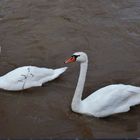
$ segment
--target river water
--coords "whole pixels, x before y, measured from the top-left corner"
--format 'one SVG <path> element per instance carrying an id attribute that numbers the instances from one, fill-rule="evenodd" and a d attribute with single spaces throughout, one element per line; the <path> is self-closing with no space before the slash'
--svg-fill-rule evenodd
<path id="1" fill-rule="evenodd" d="M 25 65 L 32 65 L 51 68 L 57 68 L 65 66 L 64 60 L 70 56 L 74 51 L 83 51 L 87 53 L 89 57 L 89 66 L 83 97 L 84 98 L 94 91 L 104 86 L 115 83 L 119 83 L 130 84 L 140 86 L 140 0 L 0 0 L 0 46 L 2 47 L 2 51 L 0 55 L 0 74 L 2 75 L 18 67 Z M 79 70 L 79 66 L 77 63 L 68 65 L 69 69 L 59 78 L 51 82 L 47 83 L 42 87 L 33 88 L 18 92 L 9 92 L 0 90 L 0 137 L 5 138 L 9 137 L 12 138 L 74 138 L 115 138 L 126 137 L 124 138 L 140 137 L 140 105 L 133 107 L 130 112 L 115 115 L 102 119 L 76 114 L 71 111 L 70 106 L 78 78 Z"/>

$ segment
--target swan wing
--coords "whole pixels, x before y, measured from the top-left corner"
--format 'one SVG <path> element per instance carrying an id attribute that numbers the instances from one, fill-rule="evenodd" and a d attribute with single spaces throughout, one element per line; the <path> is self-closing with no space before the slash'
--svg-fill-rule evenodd
<path id="1" fill-rule="evenodd" d="M 118 113 L 125 112 L 129 111 L 130 107 L 136 105 L 140 103 L 140 88 L 138 87 L 133 86 L 129 85 L 117 84 L 119 85 L 113 85 L 107 86 L 98 90 L 89 96 L 84 100 L 85 107 L 84 110 L 86 110 L 92 114 L 92 112 L 95 116 L 100 117 L 104 117 L 113 114 Z"/>
<path id="2" fill-rule="evenodd" d="M 19 90 L 26 89 L 31 87 L 40 86 L 44 83 L 52 80 L 56 78 L 61 74 L 67 69 L 67 67 L 56 69 L 50 69 L 42 67 L 30 66 L 23 66 L 11 71 L 11 72 L 8 73 L 1 77 L 0 78 L 0 87 L 7 90 Z"/>
<path id="3" fill-rule="evenodd" d="M 1 88 L 8 90 L 20 90 L 35 86 L 41 86 L 42 84 L 41 78 L 42 80 L 45 76 L 46 79 L 47 80 L 46 76 L 47 77 L 49 77 L 49 78 L 54 74 L 54 70 L 52 69 L 45 68 L 41 68 L 33 66 L 22 66 L 24 67 L 20 67 L 14 70 L 13 70 L 10 72 L 1 77 L 0 81 L 1 83 Z"/>
<path id="4" fill-rule="evenodd" d="M 52 69 L 41 67 L 42 68 L 33 66 L 31 67 L 29 67 L 29 72 L 30 70 L 29 74 L 30 72 L 29 76 L 33 79 L 31 80 L 38 81 L 44 78 L 45 77 L 50 77 L 54 75 L 54 70 Z"/>
<path id="5" fill-rule="evenodd" d="M 2 77 L 5 78 L 3 79 L 10 81 L 10 79 L 13 83 L 14 82 L 22 80 L 27 79 L 32 81 L 39 80 L 42 78 L 44 78 L 44 76 L 49 76 L 53 75 L 54 71 L 51 69 L 45 68 L 41 68 L 33 66 L 25 66 L 23 67 L 18 68 L 14 70 L 13 70 Z"/>

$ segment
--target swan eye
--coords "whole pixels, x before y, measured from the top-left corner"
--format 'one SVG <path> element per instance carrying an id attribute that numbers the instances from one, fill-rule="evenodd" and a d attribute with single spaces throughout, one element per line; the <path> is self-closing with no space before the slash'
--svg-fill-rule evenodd
<path id="1" fill-rule="evenodd" d="M 74 57 L 76 60 L 77 58 L 78 57 L 81 55 L 73 55 L 70 57 Z"/>

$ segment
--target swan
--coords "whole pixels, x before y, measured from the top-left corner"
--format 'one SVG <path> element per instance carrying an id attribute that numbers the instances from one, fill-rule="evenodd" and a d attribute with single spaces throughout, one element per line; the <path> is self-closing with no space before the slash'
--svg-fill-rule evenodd
<path id="1" fill-rule="evenodd" d="M 105 117 L 118 113 L 126 112 L 130 110 L 130 107 L 136 105 L 140 103 L 140 87 L 138 87 L 130 85 L 118 84 L 114 84 L 107 86 L 104 87 L 96 91 L 83 100 L 82 99 L 82 94 L 85 82 L 88 64 L 88 58 L 86 53 L 82 52 L 75 52 L 70 58 L 65 61 L 65 63 L 69 63 L 77 61 L 78 62 L 80 62 L 80 73 L 75 93 L 72 100 L 71 107 L 72 111 L 78 113 L 92 116 L 97 117 Z"/>
<path id="2" fill-rule="evenodd" d="M 18 68 L 17 68 L 9 72 L 3 76 L 0 77 L 0 88 L 5 90 L 14 91 L 18 91 L 33 87 L 42 86 L 42 84 L 52 80 L 56 78 L 61 74 L 68 68 L 66 67 L 55 69 L 51 69 L 42 67 L 30 66 L 23 66 Z"/>

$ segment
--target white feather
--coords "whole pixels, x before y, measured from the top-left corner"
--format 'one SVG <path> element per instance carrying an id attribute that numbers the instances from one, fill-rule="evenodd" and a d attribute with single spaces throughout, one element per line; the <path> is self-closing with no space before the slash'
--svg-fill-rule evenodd
<path id="1" fill-rule="evenodd" d="M 50 81 L 56 78 L 61 74 L 67 69 L 67 67 L 56 69 L 41 68 L 34 66 L 23 66 L 11 71 L 3 76 L 0 77 L 0 88 L 2 89 L 14 91 L 21 90 L 29 88 L 38 86 L 42 86 L 43 83 Z"/>

